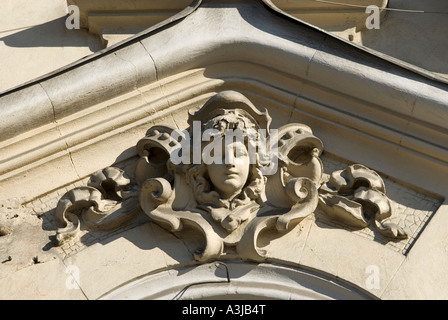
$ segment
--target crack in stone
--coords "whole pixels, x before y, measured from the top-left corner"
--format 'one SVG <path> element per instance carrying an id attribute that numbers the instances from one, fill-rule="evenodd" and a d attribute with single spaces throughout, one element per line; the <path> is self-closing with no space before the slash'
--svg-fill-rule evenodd
<path id="1" fill-rule="evenodd" d="M 68 154 L 70 162 L 76 174 L 79 179 L 83 179 L 82 178 L 77 170 L 71 153 L 70 148 L 68 143 L 64 137 L 60 128 L 57 121 L 56 114 L 55 106 L 54 106 L 53 102 L 50 97 L 40 82 L 40 86 L 45 93 L 52 107 L 53 115 L 53 120 L 56 129 L 63 141 L 66 147 L 66 150 Z"/>

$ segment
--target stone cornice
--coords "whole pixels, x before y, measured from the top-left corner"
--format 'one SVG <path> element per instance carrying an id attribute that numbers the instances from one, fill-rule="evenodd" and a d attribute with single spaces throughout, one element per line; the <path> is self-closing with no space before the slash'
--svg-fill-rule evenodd
<path id="1" fill-rule="evenodd" d="M 126 1 L 106 0 L 91 1 L 79 0 L 67 0 L 68 5 L 75 5 L 80 8 L 81 22 L 82 27 L 106 40 L 108 46 L 126 37 L 151 27 L 173 16 L 191 4 L 192 0 L 151 1 L 137 0 Z M 270 6 L 279 8 L 284 13 L 312 24 L 328 30 L 337 30 L 354 29 L 358 31 L 365 28 L 365 21 L 366 17 L 365 6 L 374 5 L 383 10 L 387 5 L 388 0 L 379 0 L 345 1 L 348 5 L 344 6 L 330 2 L 321 2 L 310 0 L 294 1 L 274 0 Z"/>
<path id="2" fill-rule="evenodd" d="M 160 23 L 174 16 L 190 5 L 193 0 L 177 0 L 163 1 L 159 0 L 153 1 L 136 0 L 128 1 L 104 0 L 95 1 L 75 0 L 67 0 L 68 5 L 76 5 L 80 10 L 80 23 L 82 28 L 86 29 L 91 33 L 98 35 L 109 46 L 123 39 Z"/>
<path id="3" fill-rule="evenodd" d="M 118 50 L 148 37 L 152 34 L 158 32 L 167 27 L 178 22 L 192 13 L 203 4 L 203 0 L 194 0 L 188 7 L 168 19 L 161 22 L 133 36 L 110 47 L 95 53 L 66 66 L 16 87 L 12 88 L 0 93 L 0 98 L 49 79 L 93 61 Z M 444 84 L 448 84 L 448 80 L 435 74 L 374 50 L 364 47 L 343 39 L 315 26 L 303 21 L 279 8 L 270 0 L 252 0 L 255 2 L 263 3 L 270 12 L 287 20 L 292 21 L 302 28 L 309 28 L 315 30 L 317 33 L 324 34 L 329 37 L 337 39 L 338 42 L 342 42 L 352 48 L 346 49 L 354 52 L 361 51 L 366 52 L 374 57 L 369 58 L 380 63 L 379 60 L 387 61 L 395 65 L 393 69 L 401 70 L 405 69 L 417 74 L 416 78 L 423 78 L 422 81 L 427 82 L 427 79 Z M 385 4 L 379 6 L 382 8 Z"/>

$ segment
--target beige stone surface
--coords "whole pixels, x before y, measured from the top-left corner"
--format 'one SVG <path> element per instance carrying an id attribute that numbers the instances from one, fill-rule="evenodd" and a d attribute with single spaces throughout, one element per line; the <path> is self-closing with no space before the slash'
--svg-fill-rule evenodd
<path id="1" fill-rule="evenodd" d="M 380 30 L 363 30 L 361 43 L 365 46 L 394 57 L 427 70 L 443 76 L 446 78 L 448 73 L 447 64 L 447 58 L 443 51 L 448 46 L 447 38 L 443 36 L 448 31 L 448 24 L 445 18 L 448 11 L 448 6 L 446 2 L 442 1 L 433 1 L 429 2 L 414 0 L 389 0 L 388 8 L 402 9 L 404 12 L 389 10 L 382 21 Z M 406 10 L 413 11 L 417 11 L 417 13 L 405 12 Z"/>
<path id="2" fill-rule="evenodd" d="M 190 0 L 171 1 L 167 3 L 135 0 L 115 4 L 110 1 L 97 1 L 93 4 L 87 1 L 45 0 L 36 1 L 31 4 L 24 0 L 4 0 L 0 16 L 0 57 L 5 63 L 2 69 L 10 75 L 0 80 L 0 92 L 4 91 L 46 74 L 102 49 L 105 45 L 97 34 L 102 34 L 109 46 L 125 40 L 133 35 L 162 21 L 179 12 L 189 4 Z M 354 42 L 440 75 L 447 75 L 444 49 L 446 45 L 446 32 L 447 26 L 442 13 L 448 11 L 444 2 L 426 3 L 415 0 L 410 1 L 390 0 L 387 4 L 389 8 L 407 10 L 422 11 L 427 13 L 411 13 L 392 11 L 383 11 L 380 30 L 367 30 L 363 24 L 368 16 L 365 12 L 365 6 L 374 4 L 382 9 L 387 1 L 347 2 L 352 6 L 344 6 L 310 0 L 297 2 L 278 0 L 272 2 L 291 15 L 343 38 L 353 37 Z M 69 30 L 64 26 L 67 17 L 66 8 L 70 3 L 80 6 L 83 28 L 88 28 L 87 17 L 90 11 L 91 35 L 85 29 L 77 30 Z"/>
<path id="3" fill-rule="evenodd" d="M 0 209 L 0 225 L 5 226 L 10 230 L 10 234 L 0 237 L 0 300 L 77 300 L 86 298 L 80 289 L 72 290 L 65 285 L 69 276 L 66 272 L 66 266 L 57 251 L 53 247 L 51 239 L 54 233 L 43 222 L 43 218 L 35 214 L 31 208 L 22 205 L 20 199 L 11 199 L 7 201 L 2 201 Z"/>
<path id="4" fill-rule="evenodd" d="M 4 278 L 0 278 L 1 291 L 0 300 L 84 300 L 87 298 L 80 289 L 76 289 L 67 288 L 66 283 L 71 274 L 66 273 L 67 267 L 60 260 L 56 259 L 44 263 L 38 264 L 19 270 L 13 274 Z"/>
<path id="5" fill-rule="evenodd" d="M 7 90 L 65 66 L 101 49 L 101 43 L 97 37 L 90 35 L 85 30 L 68 30 L 65 25 L 67 4 L 65 0 L 40 0 L 32 2 L 20 0 L 6 0 L 1 3 L 2 8 L 0 12 L 0 59 L 2 63 L 2 72 L 9 75 L 0 79 L 0 92 Z"/>
<path id="6" fill-rule="evenodd" d="M 76 266 L 80 271 L 80 286 L 85 294 L 90 299 L 96 299 L 118 286 L 143 275 L 157 272 L 190 260 L 191 251 L 182 241 L 162 230 L 157 226 L 149 223 L 97 243 L 71 257 L 64 260 L 65 264 Z"/>
<path id="7" fill-rule="evenodd" d="M 446 229 L 442 227 L 446 223 L 447 215 L 447 205 L 445 203 L 427 225 L 423 233 L 410 252 L 402 266 L 387 287 L 382 297 L 385 299 L 420 299 L 443 300 L 448 299 L 445 289 L 447 285 L 447 278 L 443 275 L 448 263 L 446 253 L 448 235 Z"/>
<path id="8" fill-rule="evenodd" d="M 370 292 L 376 296 L 381 298 L 382 293 L 397 271 L 401 264 L 406 259 L 403 255 L 387 249 L 381 244 L 363 238 L 353 234 L 347 234 L 347 231 L 346 231 L 319 223 L 311 227 L 307 239 L 300 261 L 300 264 L 312 269 L 319 270 L 325 270 L 325 272 L 333 276 L 358 286 Z M 369 266 L 373 266 L 379 270 L 379 287 L 368 288 L 370 274 Z"/>
<path id="9" fill-rule="evenodd" d="M 0 237 L 0 299 L 96 299 L 126 283 L 151 275 L 174 274 L 183 268 L 203 264 L 194 260 L 195 250 L 204 247 L 203 235 L 190 229 L 174 234 L 145 219 L 143 212 L 128 225 L 109 231 L 81 229 L 80 238 L 56 248 L 55 239 L 59 226 L 55 220 L 55 210 L 59 199 L 69 190 L 86 186 L 90 175 L 109 166 L 118 166 L 132 173 L 137 158 L 136 144 L 154 124 L 186 129 L 189 109 L 198 110 L 217 92 L 235 90 L 245 95 L 259 108 L 266 108 L 273 118 L 272 127 L 278 128 L 289 123 L 302 123 L 312 128 L 315 136 L 322 140 L 326 152 L 337 160 L 327 161 L 329 174 L 344 164 L 360 163 L 378 172 L 385 181 L 400 223 L 410 235 L 410 239 L 387 243 L 371 229 L 355 230 L 323 220 L 314 214 L 285 234 L 265 233 L 255 245 L 268 251 L 264 263 L 285 265 L 304 270 L 372 298 L 395 299 L 447 299 L 446 212 L 448 168 L 447 86 L 424 72 L 390 61 L 268 10 L 260 1 L 208 1 L 173 24 L 99 53 L 30 85 L 0 96 L 0 155 L 0 226 L 12 231 Z M 0 92 L 97 51 L 98 38 L 85 33 L 75 36 L 62 29 L 65 2 L 44 0 L 37 2 L 44 14 L 21 1 L 7 0 L 0 14 L 2 29 L 0 48 L 0 59 L 5 58 L 4 73 L 12 76 L 0 79 Z M 394 37 L 365 36 L 366 43 L 388 47 Z M 80 271 L 79 290 L 67 286 L 70 267 Z M 368 288 L 370 266 L 379 271 L 379 287 Z M 385 17 L 382 31 L 392 30 L 399 13 Z M 220 260 L 235 264 L 242 258 L 229 249 Z M 405 60 L 407 52 L 417 66 L 416 50 L 399 50 L 396 55 Z M 422 68 L 434 69 L 443 59 L 436 58 Z M 423 35 L 430 31 L 428 18 L 423 18 Z M 415 33 L 415 45 L 424 44 L 422 34 Z M 436 56 L 445 43 L 441 40 L 433 51 Z M 29 21 L 36 26 L 15 31 Z M 24 15 L 14 20 L 19 4 Z M 55 37 L 41 35 L 49 27 Z M 235 293 L 236 288 L 227 288 L 224 292 Z M 252 255 L 243 262 L 254 263 Z M 255 276 L 254 286 L 262 284 Z M 404 3 L 391 0 L 390 5 Z M 205 296 L 199 289 L 197 297 Z"/>
<path id="10" fill-rule="evenodd" d="M 0 225 L 8 229 L 10 233 L 0 237 L 0 254 L 1 270 L 0 277 L 3 277 L 10 273 L 30 266 L 38 262 L 44 262 L 52 260 L 55 256 L 55 253 L 48 249 L 52 246 L 47 246 L 50 241 L 49 237 L 53 234 L 50 230 L 43 230 L 42 227 L 43 220 L 30 208 L 22 205 L 22 199 L 17 199 L 2 200 L 0 207 Z"/>

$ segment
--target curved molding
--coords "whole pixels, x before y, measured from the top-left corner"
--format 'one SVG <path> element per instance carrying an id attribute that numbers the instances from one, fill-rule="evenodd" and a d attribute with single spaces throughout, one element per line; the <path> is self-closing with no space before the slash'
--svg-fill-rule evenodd
<path id="1" fill-rule="evenodd" d="M 7 194 L 8 190 L 20 189 L 10 187 L 23 184 L 23 172 L 30 172 L 30 179 L 60 167 L 61 179 L 47 185 L 47 189 L 22 187 L 23 195 L 32 198 L 57 188 L 69 182 L 78 180 L 110 164 L 128 159 L 136 155 L 136 151 L 132 149 L 136 142 L 153 123 L 170 123 L 182 129 L 188 125 L 182 113 L 191 108 L 196 108 L 216 91 L 226 89 L 237 89 L 271 110 L 276 109 L 275 124 L 286 123 L 290 117 L 311 120 L 329 152 L 336 154 L 344 154 L 332 141 L 336 139 L 330 129 L 331 125 L 337 132 L 354 134 L 345 140 L 346 145 L 357 144 L 357 135 L 373 140 L 383 149 L 385 145 L 401 151 L 403 157 L 426 162 L 419 172 L 427 177 L 421 181 L 408 181 L 418 186 L 437 193 L 440 188 L 430 177 L 435 166 L 442 168 L 448 156 L 446 149 L 435 146 L 433 142 L 444 138 L 442 129 L 432 129 L 419 121 L 412 126 L 404 114 L 390 113 L 374 104 L 332 92 L 318 84 L 308 82 L 260 65 L 238 61 L 209 65 L 205 68 L 191 70 L 163 80 L 116 99 L 111 99 L 64 119 L 53 125 L 47 125 L 0 144 L 2 150 L 6 156 L 0 165 L 1 178 L 6 189 L 2 194 Z M 375 151 L 375 146 L 372 142 L 369 153 L 371 157 L 366 164 L 377 163 L 375 155 L 381 159 L 387 155 Z M 99 156 L 93 162 L 89 160 L 92 150 Z M 363 154 L 352 151 L 349 152 L 353 158 Z M 301 97 L 294 91 L 299 86 L 302 91 Z M 118 144 L 122 147 L 110 150 L 110 146 Z M 410 132 L 399 132 L 400 126 Z M 429 142 L 422 143 L 424 136 Z M 308 98 L 302 95 L 309 91 Z M 280 82 L 284 88 L 279 88 Z M 370 115 L 370 120 L 364 115 Z"/>
<path id="2" fill-rule="evenodd" d="M 102 296 L 98 300 L 203 300 L 228 298 L 237 299 L 267 299 L 290 300 L 366 300 L 375 299 L 374 297 L 353 286 L 342 284 L 318 274 L 275 264 L 256 264 L 228 261 L 216 263 L 166 270 L 134 280 Z"/>

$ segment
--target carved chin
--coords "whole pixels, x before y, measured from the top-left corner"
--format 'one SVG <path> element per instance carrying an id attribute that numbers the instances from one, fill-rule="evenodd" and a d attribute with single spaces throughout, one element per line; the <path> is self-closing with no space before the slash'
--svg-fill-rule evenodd
<path id="1" fill-rule="evenodd" d="M 240 176 L 227 176 L 226 178 L 221 180 L 219 184 L 220 185 L 215 184 L 215 188 L 219 191 L 220 194 L 225 195 L 234 195 L 240 192 L 241 192 L 243 186 L 244 186 L 239 177 Z"/>

